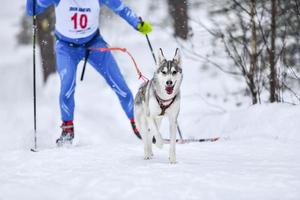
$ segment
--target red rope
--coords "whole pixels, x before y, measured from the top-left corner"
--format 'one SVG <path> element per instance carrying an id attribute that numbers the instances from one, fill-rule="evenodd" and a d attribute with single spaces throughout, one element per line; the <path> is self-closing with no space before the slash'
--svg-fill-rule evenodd
<path id="1" fill-rule="evenodd" d="M 112 48 L 91 48 L 91 50 L 96 50 L 101 52 L 110 51 L 119 51 L 127 53 L 132 60 L 134 64 L 136 71 L 139 77 L 138 79 L 142 79 L 144 82 L 148 82 L 149 80 L 148 78 L 143 75 L 138 66 L 135 60 L 129 51 L 128 52 L 126 48 L 114 47 L 110 47 Z"/>

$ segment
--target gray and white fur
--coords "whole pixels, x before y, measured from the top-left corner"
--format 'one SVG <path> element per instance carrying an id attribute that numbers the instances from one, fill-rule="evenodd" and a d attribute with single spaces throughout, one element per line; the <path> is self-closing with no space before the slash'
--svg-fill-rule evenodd
<path id="1" fill-rule="evenodd" d="M 166 116 L 169 120 L 170 143 L 169 156 L 169 160 L 172 164 L 176 163 L 176 142 L 177 120 L 180 109 L 180 88 L 183 76 L 182 72 L 180 51 L 177 48 L 173 60 L 167 60 L 164 56 L 163 52 L 160 48 L 159 55 L 159 60 L 158 67 L 156 70 L 152 79 L 146 83 L 142 84 L 135 98 L 134 109 L 134 113 L 137 127 L 141 134 L 144 144 L 144 159 L 150 159 L 153 157 L 152 144 L 153 135 L 156 141 L 155 144 L 158 148 L 162 148 L 164 143 L 159 130 L 162 118 Z"/>

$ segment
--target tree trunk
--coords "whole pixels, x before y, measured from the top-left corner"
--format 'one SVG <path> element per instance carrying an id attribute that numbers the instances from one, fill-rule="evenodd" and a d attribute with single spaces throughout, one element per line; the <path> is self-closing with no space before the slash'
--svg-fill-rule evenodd
<path id="1" fill-rule="evenodd" d="M 276 5 L 277 7 L 276 0 L 271 0 L 271 36 L 270 40 L 271 46 L 269 51 L 269 55 L 270 73 L 270 102 L 278 102 L 279 100 L 278 92 L 279 88 L 277 73 L 275 58 L 276 56 L 276 48 L 275 44 L 276 36 L 276 18 L 277 12 Z"/>
<path id="2" fill-rule="evenodd" d="M 188 13 L 187 0 L 168 0 L 169 4 L 169 12 L 171 15 L 173 19 L 175 33 L 175 37 L 179 37 L 185 40 L 188 38 Z"/>
<path id="3" fill-rule="evenodd" d="M 54 48 L 54 38 L 52 34 L 52 32 L 54 25 L 54 7 L 50 7 L 41 14 L 37 16 L 37 37 L 40 49 L 43 71 L 43 79 L 45 84 L 49 76 L 50 75 L 56 71 L 56 64 Z"/>
<path id="4" fill-rule="evenodd" d="M 27 16 L 26 13 L 27 12 L 24 12 L 21 18 L 20 25 L 21 27 L 19 33 L 17 34 L 17 38 L 18 44 L 25 45 L 31 44 L 32 40 L 32 19 Z"/>
<path id="5" fill-rule="evenodd" d="M 250 72 L 249 70 L 250 75 L 249 78 L 251 78 L 250 82 L 253 88 L 251 89 L 252 95 L 252 103 L 255 104 L 258 102 L 258 94 L 256 85 L 257 85 L 256 79 L 257 73 L 257 60 L 258 62 L 257 55 L 257 29 L 255 19 L 256 11 L 256 0 L 251 0 L 251 10 L 250 14 L 251 20 L 251 32 L 252 36 L 251 41 L 251 46 L 250 65 Z"/>

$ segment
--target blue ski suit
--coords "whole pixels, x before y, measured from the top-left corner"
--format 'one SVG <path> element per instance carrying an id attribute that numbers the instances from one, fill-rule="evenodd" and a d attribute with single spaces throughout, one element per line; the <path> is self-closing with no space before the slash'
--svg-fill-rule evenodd
<path id="1" fill-rule="evenodd" d="M 56 19 L 55 34 L 57 39 L 55 48 L 56 52 L 57 72 L 59 73 L 61 85 L 59 98 L 62 121 L 73 121 L 75 104 L 74 99 L 74 95 L 76 83 L 76 73 L 78 63 L 85 58 L 86 54 L 88 48 L 108 47 L 106 43 L 100 34 L 98 22 L 100 6 L 104 5 L 108 7 L 128 22 L 132 26 L 136 29 L 140 21 L 136 14 L 119 0 L 36 0 L 35 9 L 36 14 L 43 12 L 48 6 L 55 5 Z M 114 91 L 118 97 L 124 111 L 129 119 L 133 119 L 133 96 L 125 81 L 113 56 L 109 51 L 104 52 L 94 51 L 90 51 L 88 59 L 88 63 L 94 67 L 98 73 L 102 75 L 106 81 Z M 33 16 L 33 0 L 27 0 L 27 14 Z M 59 18 L 65 18 L 62 20 Z"/>

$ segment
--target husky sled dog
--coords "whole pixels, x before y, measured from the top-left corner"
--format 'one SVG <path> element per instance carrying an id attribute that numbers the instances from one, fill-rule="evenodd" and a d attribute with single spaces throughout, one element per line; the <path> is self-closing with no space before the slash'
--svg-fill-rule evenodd
<path id="1" fill-rule="evenodd" d="M 157 70 L 156 70 L 152 79 L 141 86 L 135 98 L 134 109 L 134 113 L 138 129 L 142 135 L 142 137 L 144 144 L 144 159 L 151 159 L 153 155 L 152 148 L 153 135 L 155 140 L 155 145 L 161 149 L 163 146 L 163 140 L 159 130 L 162 117 L 168 117 L 170 126 L 170 142 L 169 159 L 172 164 L 176 163 L 176 142 L 177 120 L 180 108 L 180 86 L 183 78 L 181 64 L 180 52 L 177 47 L 173 60 L 167 60 L 164 56 L 162 49 L 159 52 L 159 61 Z"/>

